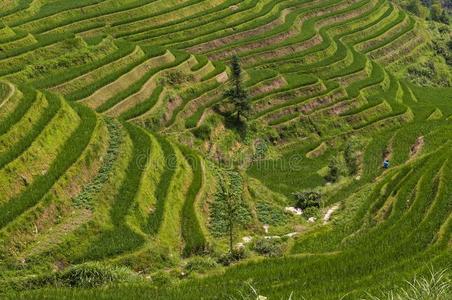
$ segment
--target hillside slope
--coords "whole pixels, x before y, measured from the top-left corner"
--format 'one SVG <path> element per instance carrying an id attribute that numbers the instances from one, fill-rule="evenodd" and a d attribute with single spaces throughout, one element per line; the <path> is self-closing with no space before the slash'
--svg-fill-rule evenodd
<path id="1" fill-rule="evenodd" d="M 193 299 L 223 299 L 237 296 L 246 281 L 273 300 L 293 294 L 296 299 L 357 299 L 426 272 L 430 266 L 441 269 L 451 268 L 452 222 L 452 87 L 418 87 L 403 77 L 403 69 L 437 55 L 427 24 L 388 0 L 36 0 L 9 0 L 0 9 L 0 284 L 0 294 L 19 298 L 16 292 L 27 290 L 23 298 L 61 297 L 92 298 L 100 291 L 82 289 L 87 286 L 58 278 L 93 267 L 113 271 L 110 287 L 103 290 L 105 298 Z M 261 259 L 253 243 L 244 247 L 252 251 L 248 260 L 231 267 L 206 266 L 187 271 L 199 255 L 209 264 L 228 250 L 226 204 L 220 195 L 225 180 L 230 182 L 241 200 L 234 243 L 242 242 L 242 237 L 282 236 L 284 257 Z M 232 125 L 224 92 L 229 86 L 231 74 L 229 62 L 232 55 L 239 55 L 251 108 L 245 126 Z M 294 205 L 293 194 L 307 189 L 322 193 L 322 206 L 313 222 L 284 212 L 285 207 Z M 333 161 L 340 166 L 340 180 L 327 179 Z M 390 159 L 390 169 L 382 169 L 383 159 Z"/>

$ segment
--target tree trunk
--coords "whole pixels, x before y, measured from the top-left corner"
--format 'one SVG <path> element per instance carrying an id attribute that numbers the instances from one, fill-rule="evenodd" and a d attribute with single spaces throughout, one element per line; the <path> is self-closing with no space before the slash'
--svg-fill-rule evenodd
<path id="1" fill-rule="evenodd" d="M 229 243 L 230 251 L 232 254 L 233 250 L 233 222 L 231 217 L 229 227 Z"/>

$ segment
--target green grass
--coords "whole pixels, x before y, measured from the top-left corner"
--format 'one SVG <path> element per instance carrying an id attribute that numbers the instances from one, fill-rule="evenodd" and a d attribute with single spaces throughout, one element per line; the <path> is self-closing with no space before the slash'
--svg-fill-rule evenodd
<path id="1" fill-rule="evenodd" d="M 148 223 L 148 232 L 154 235 L 158 233 L 163 221 L 164 212 L 166 199 L 169 192 L 170 185 L 176 170 L 177 164 L 177 158 L 172 145 L 164 139 L 159 137 L 157 139 L 161 147 L 164 154 L 164 168 L 157 188 L 155 194 L 156 202 L 156 206 L 154 212 L 149 216 Z"/>
<path id="2" fill-rule="evenodd" d="M 142 77 L 136 82 L 135 82 L 125 90 L 117 94 L 105 102 L 96 109 L 99 112 L 104 112 L 128 97 L 140 91 L 142 87 L 147 81 L 160 72 L 166 69 L 172 68 L 178 66 L 189 58 L 188 54 L 175 53 L 176 58 L 173 62 L 166 64 L 160 66 L 156 68 L 154 68 L 149 71 Z"/>
<path id="3" fill-rule="evenodd" d="M 62 152 L 60 152 L 50 167 L 46 174 L 38 176 L 27 189 L 15 198 L 1 205 L 0 220 L 0 228 L 3 228 L 11 222 L 18 216 L 38 203 L 52 186 L 77 159 L 88 144 L 91 135 L 96 125 L 96 115 L 87 108 L 79 106 L 73 106 L 81 118 L 81 122 L 76 130 L 65 144 Z"/>
<path id="4" fill-rule="evenodd" d="M 143 175 L 143 169 L 147 162 L 150 152 L 151 146 L 151 142 L 144 130 L 135 126 L 128 124 L 124 125 L 133 142 L 133 152 L 126 170 L 124 179 L 119 188 L 109 213 L 113 229 L 102 231 L 98 237 L 91 244 L 87 252 L 83 255 L 75 259 L 75 261 L 96 260 L 116 255 L 130 251 L 140 246 L 144 243 L 144 237 L 133 230 L 126 222 L 126 218 L 129 213 L 134 202 L 135 196 L 139 188 L 140 182 Z"/>
<path id="5" fill-rule="evenodd" d="M 100 192 L 103 187 L 107 182 L 112 175 L 112 171 L 115 163 L 119 155 L 120 145 L 122 141 L 121 130 L 119 123 L 110 119 L 106 119 L 107 126 L 109 133 L 109 144 L 108 149 L 105 155 L 102 159 L 102 165 L 98 172 L 91 182 L 84 186 L 81 192 L 77 196 L 72 199 L 73 203 L 77 206 L 83 206 L 92 209 L 94 205 L 93 198 Z"/>
<path id="6" fill-rule="evenodd" d="M 120 115 L 120 119 L 127 120 L 132 119 L 144 114 L 152 108 L 157 102 L 163 91 L 163 86 L 158 86 L 153 92 L 151 96 L 145 101 L 140 103 L 139 104 L 134 106 Z"/>
<path id="7" fill-rule="evenodd" d="M 62 71 L 57 73 L 52 76 L 47 76 L 43 79 L 33 81 L 32 83 L 35 88 L 48 88 L 57 86 L 57 85 L 65 83 L 77 77 L 94 70 L 102 66 L 110 63 L 124 56 L 133 51 L 133 47 L 129 45 L 122 45 L 122 43 L 118 43 L 119 49 L 112 54 L 106 57 L 101 59 L 97 59 L 90 63 L 79 66 L 72 66 L 67 70 Z"/>
<path id="8" fill-rule="evenodd" d="M 181 149 L 193 172 L 194 173 L 193 178 L 187 193 L 183 208 L 181 228 L 182 228 L 182 236 L 185 243 L 183 253 L 185 257 L 193 255 L 202 255 L 206 249 L 206 240 L 201 229 L 195 208 L 196 204 L 196 199 L 199 193 L 202 193 L 201 188 L 203 184 L 203 172 L 200 158 L 194 152 L 187 148 L 181 146 Z"/>
<path id="9" fill-rule="evenodd" d="M 119 0 L 43 1 L 11 0 L 1 14 L 0 76 L 18 86 L 24 95 L 1 108 L 0 129 L 5 151 L 0 154 L 0 168 L 18 187 L 11 186 L 12 198 L 0 201 L 0 234 L 4 239 L 0 252 L 0 297 L 35 299 L 137 299 L 242 299 L 251 284 L 259 295 L 274 299 L 362 299 L 428 273 L 430 266 L 441 269 L 450 268 L 452 155 L 451 88 L 417 87 L 391 71 L 411 56 L 425 63 L 436 48 L 428 49 L 429 23 L 422 23 L 398 6 L 385 0 L 322 1 L 298 0 L 214 0 Z M 228 248 L 225 232 L 225 204 L 214 181 L 223 171 L 231 177 L 234 189 L 242 196 L 240 215 L 233 242 L 241 242 L 244 235 L 255 238 L 298 231 L 298 235 L 283 239 L 289 248 L 283 257 L 266 259 L 251 251 L 243 262 L 203 272 L 185 274 L 185 259 L 196 254 L 218 259 Z M 221 90 L 230 84 L 216 82 L 216 76 L 227 71 L 229 57 L 236 52 L 242 57 L 244 72 L 243 84 L 252 94 L 252 108 L 246 133 L 230 125 L 214 106 L 224 101 Z M 91 285 L 82 279 L 74 279 L 72 290 L 58 283 L 59 269 L 77 270 L 92 260 L 105 267 L 126 266 L 145 281 L 83 289 Z M 72 107 L 80 117 L 70 133 L 60 128 L 55 134 L 66 134 L 57 147 L 50 147 L 55 122 L 66 102 L 87 98 L 114 81 L 121 90 L 109 99 L 89 99 L 101 104 L 95 111 L 72 102 Z M 291 205 L 294 191 L 320 190 L 324 206 L 314 224 L 285 214 L 281 205 Z M 342 158 L 351 138 L 360 140 L 356 152 L 358 169 L 355 175 L 342 171 L 339 182 L 328 184 L 324 178 L 330 158 Z M 146 70 L 145 76 L 126 84 L 117 79 L 149 59 L 167 52 L 175 53 L 176 61 Z M 181 85 L 165 85 L 157 81 L 160 73 L 177 67 L 194 55 L 197 61 L 186 69 L 195 76 Z M 101 118 L 126 99 L 128 105 L 116 120 Z M 406 48 L 419 34 L 425 36 L 424 52 Z M 185 128 L 196 128 L 203 119 L 208 129 L 202 140 Z M 35 88 L 43 89 L 49 105 L 39 110 Z M 28 162 L 32 180 L 19 178 L 22 161 Z M 138 58 L 121 63 L 138 45 L 143 51 Z M 333 204 L 339 207 L 325 225 L 322 217 Z M 99 124 L 108 136 L 94 142 L 94 133 Z M 156 87 L 142 95 L 142 87 L 154 79 Z M 29 284 L 43 278 L 52 278 L 50 285 Z M 40 244 L 42 251 L 29 257 L 29 248 Z M 392 165 L 388 170 L 382 169 L 382 161 L 388 155 Z M 7 87 L 0 83 L 0 101 L 8 94 Z M 37 153 L 36 160 L 32 150 L 43 148 L 53 153 Z M 262 223 L 271 223 L 270 233 L 264 234 Z M 309 157 L 320 144 L 325 150 Z M 27 129 L 14 139 L 13 134 L 22 127 Z M 76 171 L 81 168 L 98 172 L 94 174 Z M 165 97 L 177 94 L 178 99 L 171 102 Z M 62 93 L 66 98 L 50 94 L 48 90 Z M 1 294 L 10 288 L 20 294 Z M 282 77 L 288 84 L 272 83 Z M 265 193 L 254 193 L 260 184 Z M 153 127 L 155 132 L 140 127 Z"/>
<path id="10" fill-rule="evenodd" d="M 292 193 L 306 189 L 313 188 L 319 185 L 323 185 L 325 181 L 316 171 L 327 165 L 328 152 L 323 155 L 320 159 L 313 160 L 305 157 L 303 153 L 309 152 L 313 146 L 310 145 L 293 149 L 285 152 L 279 160 L 270 160 L 258 161 L 253 164 L 248 171 L 249 175 L 260 180 L 270 188 L 285 195 L 292 199 Z"/>
<path id="11" fill-rule="evenodd" d="M 1 153 L 0 158 L 0 169 L 1 169 L 10 162 L 17 158 L 22 153 L 30 146 L 39 134 L 43 131 L 46 126 L 57 112 L 61 106 L 61 99 L 50 94 L 47 94 L 46 97 L 48 99 L 49 105 L 44 112 L 37 121 L 29 132 L 21 139 L 15 144 L 11 146 L 7 152 Z"/>
<path id="12" fill-rule="evenodd" d="M 36 93 L 34 90 L 24 87 L 17 87 L 22 90 L 23 96 L 13 112 L 7 115 L 7 117 L 0 121 L 0 135 L 4 134 L 21 119 L 24 114 L 30 109 L 33 103 L 36 99 Z"/>

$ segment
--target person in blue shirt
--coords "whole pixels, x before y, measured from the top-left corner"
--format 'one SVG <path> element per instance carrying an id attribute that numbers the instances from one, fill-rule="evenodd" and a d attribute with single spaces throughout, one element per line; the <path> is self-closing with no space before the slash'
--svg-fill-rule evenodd
<path id="1" fill-rule="evenodd" d="M 388 169 L 390 164 L 389 161 L 390 160 L 385 159 L 383 163 L 383 167 L 384 169 Z"/>

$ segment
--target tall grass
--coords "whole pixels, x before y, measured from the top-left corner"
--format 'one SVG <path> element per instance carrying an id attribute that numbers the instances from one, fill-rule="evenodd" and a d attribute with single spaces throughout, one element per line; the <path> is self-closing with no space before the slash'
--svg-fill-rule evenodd
<path id="1" fill-rule="evenodd" d="M 47 102 L 48 100 L 49 105 L 28 133 L 21 139 L 15 144 L 11 146 L 7 152 L 0 155 L 0 169 L 21 155 L 26 149 L 30 147 L 33 142 L 36 138 L 43 130 L 60 108 L 61 106 L 61 99 L 55 96 L 50 94 L 46 94 Z"/>
<path id="2" fill-rule="evenodd" d="M 191 150 L 185 147 L 180 147 L 193 172 L 193 177 L 192 182 L 188 190 L 184 204 L 182 214 L 182 220 L 181 225 L 183 238 L 185 243 L 183 251 L 183 255 L 187 257 L 188 256 L 205 253 L 206 248 L 206 241 L 199 223 L 199 220 L 197 216 L 195 207 L 196 203 L 196 199 L 202 191 L 201 189 L 203 184 L 203 171 L 200 158 Z"/>
<path id="3" fill-rule="evenodd" d="M 161 65 L 155 68 L 153 68 L 147 72 L 137 81 L 132 83 L 127 89 L 123 91 L 118 93 L 111 98 L 106 101 L 96 109 L 99 112 L 104 112 L 128 97 L 140 91 L 144 84 L 149 80 L 157 80 L 157 78 L 153 78 L 163 70 L 176 67 L 181 64 L 189 58 L 188 54 L 175 53 L 176 59 L 172 62 L 167 64 Z M 149 106 L 149 102 L 148 104 L 144 106 Z"/>
<path id="4" fill-rule="evenodd" d="M 405 282 L 406 287 L 401 287 L 388 292 L 381 292 L 382 296 L 370 295 L 365 299 L 372 300 L 445 300 L 452 299 L 452 281 L 447 269 L 435 271 L 431 268 L 429 276 L 421 276 L 410 281 Z"/>
<path id="5" fill-rule="evenodd" d="M 157 188 L 155 192 L 156 204 L 155 210 L 153 212 L 149 217 L 148 224 L 148 229 L 150 233 L 154 235 L 158 233 L 160 228 L 163 221 L 163 217 L 165 208 L 165 204 L 167 196 L 169 192 L 169 188 L 177 167 L 178 167 L 178 163 L 177 159 L 176 154 L 170 142 L 161 137 L 156 137 L 161 147 L 164 154 L 164 169 L 162 174 Z"/>
<path id="6" fill-rule="evenodd" d="M 96 115 L 89 109 L 79 105 L 72 106 L 77 112 L 81 119 L 80 123 L 77 128 L 72 134 L 69 139 L 65 144 L 62 151 L 57 156 L 46 173 L 37 177 L 21 194 L 0 206 L 0 228 L 3 228 L 17 217 L 28 209 L 32 207 L 40 201 L 54 184 L 79 157 L 88 144 L 96 124 Z"/>
<path id="7" fill-rule="evenodd" d="M 13 112 L 9 114 L 2 120 L 0 120 L 0 135 L 4 134 L 22 118 L 31 107 L 36 99 L 36 91 L 33 90 L 24 86 L 22 87 L 17 87 L 22 91 L 23 95 L 18 104 Z"/>
<path id="8" fill-rule="evenodd" d="M 151 146 L 151 142 L 149 137 L 142 129 L 130 124 L 123 123 L 133 142 L 133 152 L 126 170 L 125 177 L 119 188 L 116 196 L 110 210 L 110 218 L 113 226 L 111 229 L 102 231 L 92 243 L 86 253 L 80 257 L 75 261 L 96 260 L 128 252 L 142 245 L 144 241 L 144 237 L 132 229 L 130 225 L 126 223 L 126 218 L 130 211 L 135 199 L 143 175 L 144 167 L 148 162 Z"/>

